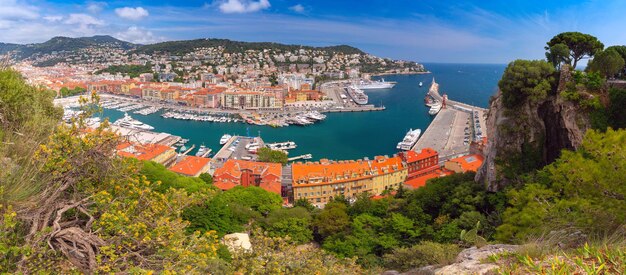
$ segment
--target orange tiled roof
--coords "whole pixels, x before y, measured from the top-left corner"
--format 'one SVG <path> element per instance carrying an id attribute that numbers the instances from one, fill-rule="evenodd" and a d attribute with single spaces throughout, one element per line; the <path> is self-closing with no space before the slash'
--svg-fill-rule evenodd
<path id="1" fill-rule="evenodd" d="M 440 169 L 436 169 L 436 170 L 422 176 L 418 177 L 405 181 L 405 183 L 404 184 L 409 186 L 414 189 L 417 188 L 424 186 L 429 179 L 445 176 L 452 174 L 452 172 Z"/>
<path id="2" fill-rule="evenodd" d="M 376 156 L 372 162 L 371 160 L 371 166 L 372 168 L 377 170 L 379 175 L 381 174 L 393 172 L 403 169 L 402 159 L 398 156 L 389 158 L 382 156 Z"/>
<path id="3" fill-rule="evenodd" d="M 231 182 L 223 181 L 214 181 L 214 185 L 218 188 L 222 190 L 228 190 L 233 188 L 237 186 L 237 184 Z"/>
<path id="4" fill-rule="evenodd" d="M 132 144 L 125 142 L 117 145 L 117 155 L 124 157 L 131 157 L 136 158 L 140 160 L 151 160 L 169 150 L 173 150 L 173 148 L 164 145 L 156 144 L 148 144 L 144 145 L 136 144 Z"/>
<path id="5" fill-rule="evenodd" d="M 459 164 L 465 172 L 469 171 L 473 171 L 476 172 L 483 162 L 483 156 L 476 154 L 471 154 L 473 155 L 469 155 L 449 160 L 451 162 L 455 162 Z"/>
<path id="6" fill-rule="evenodd" d="M 177 173 L 186 175 L 190 176 L 194 176 L 204 169 L 209 163 L 211 159 L 202 157 L 192 156 L 187 156 L 173 166 L 168 169 Z"/>
<path id="7" fill-rule="evenodd" d="M 319 162 L 296 163 L 292 165 L 292 172 L 294 185 L 298 185 L 298 181 L 303 180 L 307 181 L 311 179 L 320 178 L 322 182 L 328 182 L 339 183 L 372 177 L 370 168 L 367 161 L 343 161 L 331 162 L 327 159 L 323 159 Z"/>
<path id="8" fill-rule="evenodd" d="M 412 150 L 406 151 L 403 153 L 406 159 L 407 163 L 412 163 L 416 161 L 424 159 L 438 155 L 437 151 L 436 151 L 431 148 L 424 148 L 417 152 Z"/>

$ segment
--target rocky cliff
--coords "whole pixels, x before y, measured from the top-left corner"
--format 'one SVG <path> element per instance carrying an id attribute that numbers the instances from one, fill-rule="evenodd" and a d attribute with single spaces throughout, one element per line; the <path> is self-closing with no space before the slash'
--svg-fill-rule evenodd
<path id="1" fill-rule="evenodd" d="M 427 266 L 415 269 L 402 273 L 395 271 L 387 271 L 381 274 L 384 275 L 432 275 L 440 274 L 444 275 L 451 274 L 493 274 L 500 267 L 496 264 L 488 261 L 489 256 L 497 254 L 510 253 L 516 252 L 520 247 L 516 245 L 498 244 L 494 244 L 492 245 L 487 245 L 479 248 L 473 247 L 466 249 L 459 253 L 454 263 L 444 266 Z"/>
<path id="2" fill-rule="evenodd" d="M 545 99 L 538 102 L 526 101 L 514 110 L 504 107 L 500 90 L 493 98 L 490 103 L 487 121 L 487 128 L 488 142 L 485 153 L 485 161 L 476 176 L 476 181 L 486 184 L 489 190 L 496 191 L 508 184 L 518 176 L 520 172 L 527 172 L 541 167 L 554 161 L 563 149 L 575 149 L 581 144 L 584 133 L 591 127 L 588 117 L 576 104 L 561 97 L 560 92 L 566 89 L 568 83 L 572 81 L 572 74 L 566 65 L 561 71 L 557 87 Z"/>

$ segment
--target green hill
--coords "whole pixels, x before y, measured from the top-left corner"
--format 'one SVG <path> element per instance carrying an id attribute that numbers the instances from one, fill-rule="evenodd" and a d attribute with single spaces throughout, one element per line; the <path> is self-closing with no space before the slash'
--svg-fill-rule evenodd
<path id="1" fill-rule="evenodd" d="M 73 38 L 57 36 L 45 42 L 21 45 L 19 44 L 0 43 L 0 54 L 4 54 L 10 51 L 16 51 L 17 58 L 24 59 L 37 54 L 50 54 L 54 52 L 69 52 L 94 47 L 100 47 L 119 48 L 127 50 L 137 47 L 137 45 L 114 38 L 110 36 L 98 36 Z"/>
<path id="2" fill-rule="evenodd" d="M 246 42 L 234 41 L 226 39 L 197 39 L 193 40 L 171 41 L 142 46 L 136 50 L 137 53 L 152 54 L 156 52 L 166 52 L 171 54 L 180 55 L 191 52 L 198 48 L 220 47 L 224 47 L 226 52 L 230 53 L 243 52 L 249 50 L 276 49 L 276 50 L 291 51 L 302 49 L 316 50 L 347 54 L 364 54 L 364 52 L 351 46 L 343 45 L 324 47 L 314 47 L 298 45 L 290 45 L 268 42 Z"/>

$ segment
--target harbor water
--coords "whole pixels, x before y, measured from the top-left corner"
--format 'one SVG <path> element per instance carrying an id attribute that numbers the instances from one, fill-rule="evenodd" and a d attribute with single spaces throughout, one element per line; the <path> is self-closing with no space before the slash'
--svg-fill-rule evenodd
<path id="1" fill-rule="evenodd" d="M 354 159 L 379 155 L 392 155 L 397 152 L 396 146 L 409 129 L 421 128 L 423 133 L 432 120 L 427 107 L 422 103 L 433 76 L 440 85 L 440 91 L 447 94 L 450 99 L 485 108 L 488 106 L 489 97 L 495 92 L 498 82 L 506 65 L 466 64 L 424 64 L 431 74 L 413 75 L 392 75 L 384 76 L 386 81 L 396 81 L 397 85 L 393 89 L 383 90 L 367 90 L 370 104 L 386 106 L 386 111 L 364 112 L 328 113 L 326 119 L 313 125 L 303 127 L 293 125 L 288 127 L 276 128 L 238 123 L 222 123 L 178 120 L 161 118 L 161 112 L 145 116 L 131 113 L 134 118 L 155 127 L 154 131 L 170 133 L 189 139 L 188 147 L 194 144 L 198 147 L 203 144 L 215 152 L 220 149 L 219 140 L 223 134 L 261 136 L 267 143 L 289 141 L 294 141 L 298 147 L 289 151 L 289 156 L 294 156 L 311 153 L 314 161 L 323 158 L 339 160 Z M 114 121 L 123 116 L 122 112 L 104 109 L 102 116 Z M 423 82 L 423 86 L 419 87 L 419 81 Z"/>

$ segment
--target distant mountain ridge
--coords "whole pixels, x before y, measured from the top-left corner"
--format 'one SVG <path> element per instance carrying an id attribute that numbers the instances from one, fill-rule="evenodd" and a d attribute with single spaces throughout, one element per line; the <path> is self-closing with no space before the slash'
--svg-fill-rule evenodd
<path id="1" fill-rule="evenodd" d="M 291 45 L 269 42 L 246 42 L 234 41 L 227 39 L 200 39 L 163 42 L 139 47 L 135 52 L 140 53 L 151 54 L 157 52 L 166 52 L 178 55 L 189 53 L 198 48 L 205 48 L 222 46 L 228 53 L 240 52 L 248 50 L 277 49 L 291 51 L 300 49 L 317 50 L 331 52 L 337 52 L 347 54 L 365 54 L 364 52 L 357 48 L 348 45 L 344 45 L 321 47 L 316 47 L 300 45 Z"/>
<path id="2" fill-rule="evenodd" d="M 129 42 L 123 41 L 107 35 L 100 35 L 98 36 L 73 38 L 60 36 L 54 37 L 47 41 L 42 43 L 22 44 L 0 43 L 0 54 L 4 54 L 10 51 L 15 51 L 15 55 L 20 59 L 25 59 L 37 54 L 50 54 L 54 52 L 69 51 L 74 51 L 84 49 L 91 47 L 101 47 L 118 48 L 126 50 L 129 50 L 137 47 L 138 45 Z"/>
<path id="3" fill-rule="evenodd" d="M 276 49 L 290 51 L 301 49 L 326 51 L 327 52 L 350 54 L 366 54 L 362 50 L 348 45 L 343 45 L 320 47 L 316 47 L 300 45 L 291 45 L 269 42 L 243 42 L 224 39 L 214 39 L 212 38 L 176 41 L 169 41 L 147 45 L 136 44 L 120 40 L 111 36 L 105 35 L 98 35 L 99 36 L 73 38 L 60 36 L 55 37 L 43 43 L 22 44 L 6 43 L 0 43 L 0 54 L 5 54 L 13 51 L 14 56 L 20 59 L 26 59 L 35 55 L 51 54 L 55 52 L 68 52 L 80 50 L 92 47 L 105 47 L 129 50 L 133 50 L 134 53 L 139 53 L 152 54 L 156 52 L 167 53 L 178 55 L 182 55 L 192 52 L 197 48 L 212 47 L 222 47 L 229 53 L 246 51 L 247 50 Z"/>

